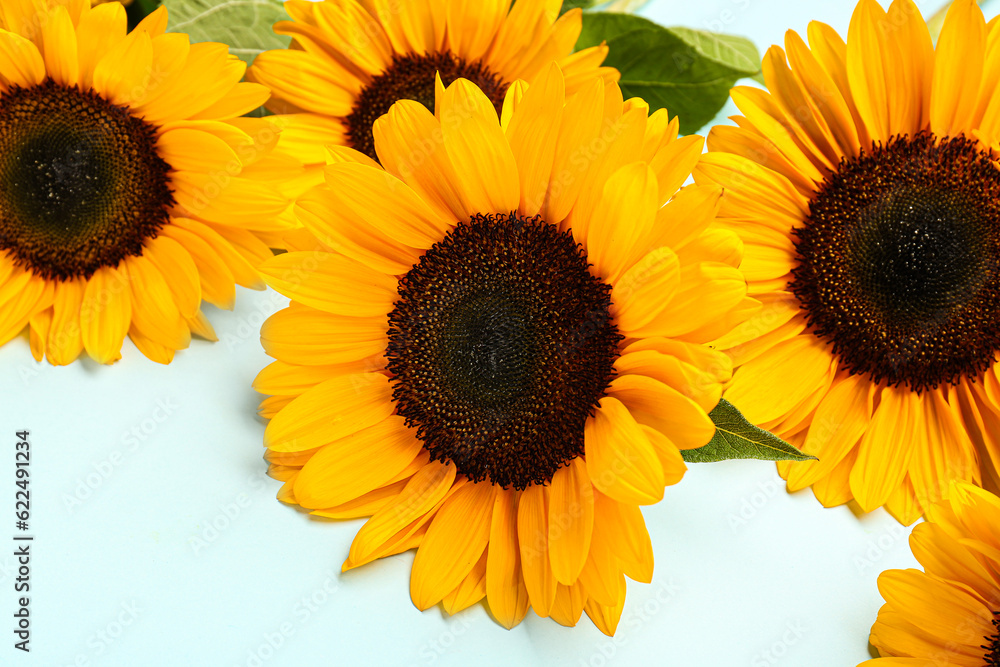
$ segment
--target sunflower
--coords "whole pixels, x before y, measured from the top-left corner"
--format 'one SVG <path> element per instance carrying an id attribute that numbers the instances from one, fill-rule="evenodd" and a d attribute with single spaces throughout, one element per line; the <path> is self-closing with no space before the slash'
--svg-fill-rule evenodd
<path id="1" fill-rule="evenodd" d="M 263 52 L 256 59 L 247 78 L 269 86 L 274 94 L 267 108 L 284 115 L 283 145 L 312 167 L 316 182 L 323 181 L 320 166 L 327 163 L 327 144 L 350 146 L 377 160 L 372 125 L 399 99 L 417 100 L 434 111 L 435 77 L 438 73 L 446 85 L 462 77 L 478 84 L 499 114 L 507 89 L 517 80 L 533 81 L 551 61 L 558 62 L 565 75 L 567 92 L 574 92 L 596 78 L 617 82 L 618 70 L 600 66 L 609 51 L 604 44 L 572 53 L 582 27 L 582 11 L 576 8 L 560 16 L 561 0 L 535 0 L 511 4 L 510 0 L 406 0 L 323 1 L 291 0 L 284 5 L 293 20 L 276 23 L 274 32 L 293 37 L 293 49 Z"/>
<path id="2" fill-rule="evenodd" d="M 996 528 L 1000 523 L 1000 497 L 966 483 L 956 483 L 951 488 L 948 499 L 926 508 L 926 521 L 915 527 L 910 538 L 911 550 L 925 570 L 888 570 L 878 577 L 879 590 L 886 602 L 871 630 L 870 642 L 883 657 L 865 662 L 859 667 L 891 667 L 945 665 L 961 667 L 997 667 L 1000 663 L 1000 535 Z"/>
<path id="3" fill-rule="evenodd" d="M 786 52 L 774 45 L 762 61 L 768 91 L 737 86 L 730 95 L 744 115 L 735 117 L 736 127 L 716 127 L 709 133 L 708 153 L 695 172 L 696 182 L 726 187 L 719 225 L 736 232 L 745 244 L 744 269 L 751 293 L 765 304 L 760 313 L 717 344 L 730 353 L 737 368 L 725 395 L 752 421 L 820 458 L 818 462 L 778 464 L 791 492 L 812 485 L 817 498 L 827 507 L 856 499 L 865 512 L 883 506 L 902 523 L 911 524 L 927 506 L 946 495 L 952 479 L 982 484 L 1000 458 L 1000 383 L 996 366 L 1000 343 L 1000 184 L 995 139 L 1000 133 L 1000 23 L 987 24 L 973 0 L 960 0 L 951 6 L 935 49 L 917 7 L 909 0 L 895 0 L 886 12 L 873 0 L 861 0 L 852 16 L 846 44 L 829 26 L 815 22 L 808 27 L 809 46 L 794 31 L 786 33 Z"/>
<path id="4" fill-rule="evenodd" d="M 702 345 L 732 329 L 760 304 L 746 297 L 737 236 L 711 225 L 722 192 L 713 186 L 681 186 L 701 153 L 701 137 L 677 138 L 678 122 L 636 100 L 623 101 L 619 86 L 594 77 L 577 95 L 567 98 L 562 70 L 553 63 L 533 85 L 512 85 L 499 119 L 488 95 L 463 78 L 437 93 L 437 115 L 417 101 L 401 100 L 374 124 L 378 163 L 351 148 L 335 148 L 323 183 L 298 201 L 295 211 L 318 247 L 274 257 L 260 268 L 268 284 L 293 300 L 262 326 L 262 344 L 275 361 L 258 375 L 254 387 L 269 396 L 261 405 L 270 473 L 284 482 L 278 498 L 335 519 L 372 516 L 355 536 L 344 570 L 418 546 L 411 575 L 411 599 L 421 611 L 441 602 L 450 614 L 486 599 L 493 616 L 508 628 L 521 621 L 528 609 L 573 626 L 584 609 L 603 632 L 613 634 L 625 599 L 625 575 L 648 583 L 654 563 L 639 505 L 655 503 L 686 471 L 679 449 L 703 446 L 715 432 L 708 415 L 732 371 L 727 356 Z"/>
<path id="5" fill-rule="evenodd" d="M 29 328 L 32 354 L 56 364 L 69 364 L 83 352 L 103 364 L 117 361 L 125 334 L 149 359 L 168 364 L 177 349 L 187 348 L 192 333 L 215 340 L 213 329 L 200 310 L 201 301 L 232 308 L 236 284 L 263 289 L 264 285 L 254 267 L 272 254 L 267 243 L 288 225 L 280 216 L 291 206 L 278 181 L 302 165 L 274 151 L 278 130 L 269 120 L 236 118 L 262 104 L 269 94 L 263 85 L 239 82 L 246 67 L 218 43 L 190 44 L 186 34 L 165 34 L 166 9 L 157 9 L 128 34 L 124 6 L 114 2 L 91 8 L 87 0 L 47 4 L 40 0 L 0 4 L 0 345 Z"/>

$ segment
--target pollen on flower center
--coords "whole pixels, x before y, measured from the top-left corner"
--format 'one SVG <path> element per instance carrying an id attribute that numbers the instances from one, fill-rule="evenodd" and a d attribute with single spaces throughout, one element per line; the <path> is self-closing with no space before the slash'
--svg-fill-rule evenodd
<path id="1" fill-rule="evenodd" d="M 143 240 L 153 236 L 168 220 L 168 211 L 174 202 L 168 179 L 169 165 L 157 154 L 155 128 L 94 93 L 60 85 L 50 80 L 26 89 L 15 86 L 0 95 L 0 249 L 9 251 L 17 262 L 44 278 L 64 280 L 75 277 L 88 277 L 101 266 L 116 266 L 125 256 L 141 254 Z"/>
<path id="2" fill-rule="evenodd" d="M 392 63 L 385 71 L 371 79 L 358 96 L 351 113 L 346 117 L 345 122 L 351 146 L 377 160 L 372 129 L 375 121 L 387 112 L 395 102 L 406 99 L 418 101 L 433 112 L 435 107 L 435 77 L 438 73 L 446 86 L 460 78 L 466 79 L 477 85 L 493 103 L 499 115 L 508 86 L 498 75 L 492 72 L 480 61 L 469 62 L 448 52 L 420 55 L 394 55 Z"/>
<path id="3" fill-rule="evenodd" d="M 399 284 L 399 298 L 389 318 L 388 370 L 392 373 L 393 395 L 398 411 L 416 431 L 433 459 L 450 461 L 474 482 L 488 479 L 499 486 L 520 488 L 549 481 L 557 469 L 583 453 L 583 428 L 613 376 L 620 335 L 610 315 L 610 286 L 590 273 L 585 253 L 570 235 L 537 218 L 528 219 L 512 214 L 502 217 L 478 215 L 462 223 L 428 251 Z"/>
<path id="4" fill-rule="evenodd" d="M 845 159 L 810 201 L 810 215 L 803 227 L 795 230 L 799 264 L 790 287 L 801 302 L 813 334 L 832 342 L 834 352 L 851 372 L 868 374 L 874 382 L 905 385 L 917 392 L 966 377 L 972 379 L 993 363 L 1000 348 L 1000 173 L 976 143 L 961 136 L 939 139 L 924 132 L 913 137 L 898 137 L 856 158 Z"/>

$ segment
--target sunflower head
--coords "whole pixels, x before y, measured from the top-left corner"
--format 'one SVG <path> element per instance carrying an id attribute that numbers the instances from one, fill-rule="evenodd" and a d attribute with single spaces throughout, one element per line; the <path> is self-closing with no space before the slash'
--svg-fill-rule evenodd
<path id="1" fill-rule="evenodd" d="M 746 296 L 737 236 L 713 225 L 721 193 L 717 187 L 681 186 L 701 154 L 701 137 L 677 138 L 677 121 L 637 100 L 624 101 L 618 86 L 596 77 L 575 94 L 567 93 L 567 77 L 554 63 L 532 84 L 512 83 L 499 114 L 491 97 L 465 78 L 439 87 L 433 111 L 421 101 L 402 100 L 374 123 L 377 162 L 352 148 L 334 148 L 324 181 L 296 202 L 295 212 L 302 225 L 294 251 L 271 259 L 261 268 L 268 283 L 292 299 L 292 306 L 272 316 L 262 328 L 262 344 L 277 360 L 261 372 L 254 386 L 267 395 L 260 412 L 271 419 L 265 435 L 272 475 L 286 482 L 278 497 L 328 517 L 372 516 L 357 535 L 344 569 L 418 546 L 411 577 L 411 597 L 421 610 L 440 602 L 453 613 L 486 598 L 493 615 L 509 628 L 529 609 L 573 626 L 584 609 L 604 633 L 613 633 L 624 602 L 626 576 L 648 582 L 653 561 L 639 506 L 657 501 L 686 470 L 679 449 L 704 446 L 716 430 L 708 416 L 732 370 L 727 356 L 704 345 L 746 319 L 760 304 Z"/>
<path id="2" fill-rule="evenodd" d="M 33 355 L 56 364 L 70 363 L 84 351 L 105 364 L 118 360 L 125 335 L 149 358 L 165 363 L 189 343 L 192 333 L 214 340 L 212 328 L 200 311 L 202 301 L 231 308 L 236 284 L 264 288 L 255 268 L 292 222 L 284 217 L 291 205 L 285 180 L 303 169 L 295 159 L 275 149 L 280 128 L 275 121 L 239 117 L 262 104 L 270 94 L 258 84 L 240 82 L 245 68 L 221 43 L 190 44 L 186 34 L 165 34 L 167 11 L 160 7 L 129 33 L 124 6 L 114 2 L 92 8 L 87 2 L 3 3 L 0 14 L 0 160 L 0 344 L 28 327 Z"/>
<path id="3" fill-rule="evenodd" d="M 882 657 L 863 663 L 862 667 L 878 667 L 901 664 L 908 658 L 915 664 L 947 664 L 994 667 L 1000 663 L 1000 541 L 996 528 L 1000 521 L 1000 498 L 970 484 L 954 484 L 949 492 L 948 499 L 928 508 L 925 522 L 917 525 L 911 534 L 910 545 L 923 570 L 888 570 L 878 577 L 879 590 L 886 602 L 872 628 L 870 640 Z"/>
<path id="4" fill-rule="evenodd" d="M 807 41 L 788 31 L 784 49 L 773 46 L 762 61 L 767 90 L 736 87 L 731 96 L 743 114 L 733 127 L 714 127 L 708 138 L 709 152 L 694 174 L 697 183 L 722 185 L 726 190 L 718 224 L 737 233 L 745 243 L 744 265 L 751 293 L 766 305 L 754 319 L 720 342 L 738 366 L 726 395 L 748 418 L 819 458 L 816 462 L 778 464 L 792 491 L 812 485 L 820 502 L 829 506 L 855 499 L 866 512 L 883 505 L 902 522 L 911 523 L 931 504 L 947 494 L 951 480 L 979 483 L 994 476 L 1000 457 L 1000 387 L 997 372 L 1000 343 L 1000 177 L 995 147 L 1000 127 L 1000 96 L 996 92 L 1000 22 L 986 23 L 974 0 L 958 0 L 951 5 L 936 47 L 913 1 L 895 0 L 886 11 L 874 0 L 859 1 L 845 41 L 826 24 L 811 23 Z"/>
<path id="5" fill-rule="evenodd" d="M 448 85 L 461 78 L 475 83 L 499 113 L 508 88 L 517 80 L 535 81 L 553 60 L 564 70 L 566 88 L 572 93 L 597 78 L 607 82 L 617 80 L 618 71 L 601 65 L 608 51 L 604 45 L 572 52 L 582 28 L 582 10 L 574 9 L 560 15 L 560 1 L 511 3 L 506 0 L 489 0 L 471 3 L 460 0 L 412 0 L 402 3 L 292 0 L 285 5 L 293 20 L 275 24 L 275 32 L 292 37 L 294 48 L 265 52 L 257 58 L 247 77 L 270 87 L 275 95 L 267 105 L 275 112 L 288 115 L 284 144 L 306 163 L 326 164 L 326 144 L 350 146 L 377 160 L 373 129 L 376 121 L 398 100 L 415 100 L 434 112 L 436 76 Z"/>

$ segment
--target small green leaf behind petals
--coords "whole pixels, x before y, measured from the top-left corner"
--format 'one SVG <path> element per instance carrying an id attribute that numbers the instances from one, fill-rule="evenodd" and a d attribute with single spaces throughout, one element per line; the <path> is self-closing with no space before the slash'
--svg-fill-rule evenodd
<path id="1" fill-rule="evenodd" d="M 716 433 L 710 442 L 701 448 L 680 451 L 685 462 L 714 462 L 735 459 L 753 459 L 774 461 L 785 460 L 797 461 L 818 460 L 813 456 L 808 455 L 776 436 L 755 426 L 746 420 L 736 407 L 722 398 L 719 403 L 708 415 L 716 426 Z"/>
<path id="2" fill-rule="evenodd" d="M 649 0 L 563 0 L 562 6 L 560 12 L 561 14 L 573 9 L 579 8 L 585 11 L 597 8 L 604 11 L 617 12 L 632 12 L 637 10 L 649 2 Z"/>
<path id="3" fill-rule="evenodd" d="M 290 41 L 289 37 L 274 34 L 272 27 L 276 22 L 290 19 L 284 9 L 282 0 L 186 0 L 162 0 L 169 13 L 168 32 L 188 32 L 192 43 L 210 41 L 223 43 L 229 45 L 230 53 L 250 64 L 257 55 L 265 50 L 286 48 Z"/>
<path id="4" fill-rule="evenodd" d="M 685 134 L 696 132 L 717 115 L 728 99 L 730 89 L 740 78 L 759 76 L 761 59 L 755 45 L 745 38 L 686 28 L 666 28 L 644 18 L 627 14 L 595 12 L 584 14 L 582 32 L 576 46 L 577 50 L 607 42 L 609 54 L 604 63 L 621 71 L 620 85 L 625 97 L 641 97 L 649 103 L 651 111 L 666 108 L 680 119 L 680 131 Z"/>
<path id="5" fill-rule="evenodd" d="M 564 0 L 561 10 L 561 14 L 573 9 L 580 8 L 584 10 L 590 9 L 602 3 L 602 0 Z"/>

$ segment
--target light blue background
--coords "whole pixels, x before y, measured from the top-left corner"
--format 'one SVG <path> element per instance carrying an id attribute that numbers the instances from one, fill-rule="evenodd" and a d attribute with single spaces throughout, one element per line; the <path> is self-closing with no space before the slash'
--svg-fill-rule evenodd
<path id="1" fill-rule="evenodd" d="M 585 666 L 655 664 L 696 667 L 851 666 L 869 657 L 867 635 L 881 603 L 875 581 L 882 568 L 916 567 L 905 540 L 909 532 L 881 511 L 857 518 L 848 507 L 824 510 L 808 491 L 787 495 L 772 464 L 751 461 L 692 467 L 681 484 L 668 488 L 663 502 L 644 511 L 657 558 L 652 585 L 632 583 L 617 637 L 605 638 L 584 615 L 577 629 L 565 628 L 533 614 L 509 633 L 490 619 L 481 605 L 450 618 L 438 608 L 417 612 L 407 594 L 412 551 L 341 576 L 338 571 L 361 521 L 332 522 L 313 519 L 273 499 L 280 484 L 264 476 L 261 423 L 250 382 L 268 360 L 257 341 L 260 322 L 287 302 L 275 293 L 240 290 L 235 312 L 208 311 L 222 341 L 214 345 L 197 340 L 167 368 L 147 361 L 127 342 L 123 361 L 110 368 L 83 362 L 64 369 L 33 362 L 24 338 L 0 349 L 0 453 L 0 527 L 0 592 L 0 664 L 80 667 L 209 665 L 223 667 L 374 664 L 430 666 L 513 663 Z M 654 0 L 642 13 L 660 23 L 731 32 L 753 38 L 762 52 L 790 27 L 804 34 L 809 19 L 823 19 L 845 35 L 854 2 L 789 2 L 785 0 Z M 13 577 L 14 431 L 32 430 L 32 653 L 13 650 Z M 917 2 L 928 16 L 941 2 Z M 736 113 L 730 104 L 719 118 Z"/>

